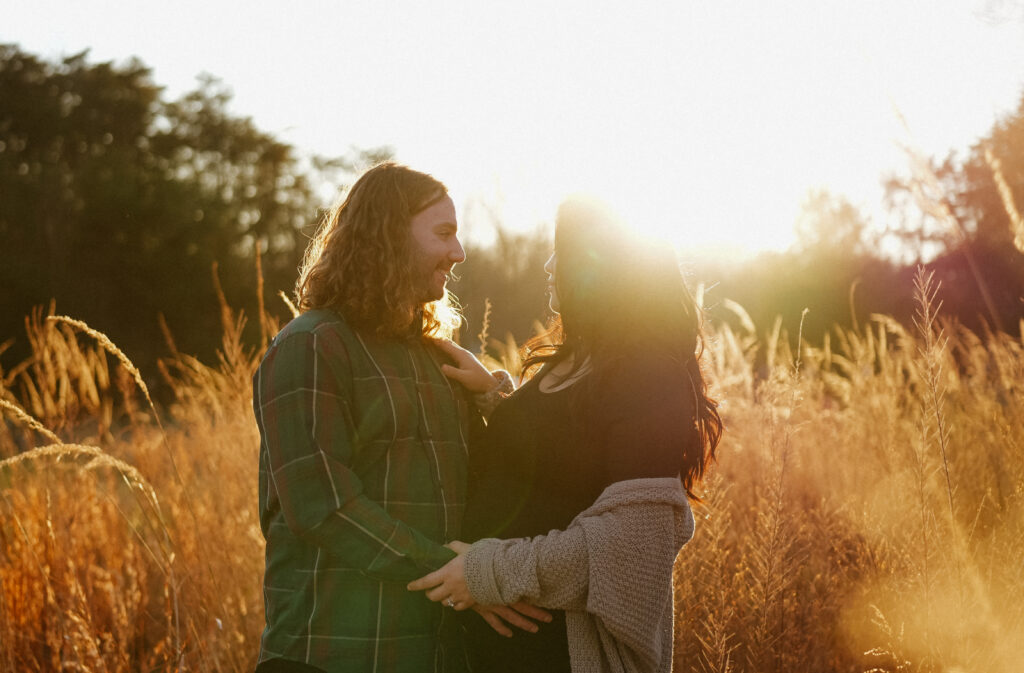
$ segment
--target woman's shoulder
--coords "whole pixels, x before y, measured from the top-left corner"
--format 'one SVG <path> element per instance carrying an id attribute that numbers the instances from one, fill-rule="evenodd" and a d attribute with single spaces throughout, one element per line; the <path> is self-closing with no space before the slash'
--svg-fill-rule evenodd
<path id="1" fill-rule="evenodd" d="M 591 384 L 592 413 L 599 417 L 613 417 L 623 414 L 632 415 L 656 409 L 675 409 L 680 411 L 693 405 L 693 390 L 687 370 L 687 363 L 667 354 L 646 352 L 627 357 L 618 358 L 601 367 Z"/>
<path id="2" fill-rule="evenodd" d="M 604 382 L 607 385 L 648 388 L 663 385 L 681 384 L 686 381 L 686 363 L 682 358 L 666 353 L 652 350 L 639 352 L 626 356 L 621 356 L 611 360 L 604 368 Z"/>

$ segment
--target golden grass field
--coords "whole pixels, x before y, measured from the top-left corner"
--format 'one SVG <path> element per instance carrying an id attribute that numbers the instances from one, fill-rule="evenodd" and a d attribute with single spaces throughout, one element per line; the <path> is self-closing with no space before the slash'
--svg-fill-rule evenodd
<path id="1" fill-rule="evenodd" d="M 732 306 L 735 326 L 712 326 L 705 362 L 727 426 L 717 467 L 706 482 L 695 539 L 679 555 L 676 577 L 676 670 L 709 672 L 937 671 L 1020 672 L 1024 663 L 1024 344 L 1004 334 L 975 335 L 943 319 L 926 277 L 920 275 L 918 325 L 910 329 L 883 315 L 793 352 L 781 324 L 754 327 L 740 307 Z M 223 307 L 223 342 L 217 363 L 203 363 L 170 347 L 159 373 L 172 387 L 175 401 L 155 412 L 138 372 L 102 337 L 76 322 L 37 314 L 25 322 L 34 357 L 0 376 L 0 586 L 0 671 L 252 671 L 263 622 L 260 582 L 264 557 L 256 500 L 258 435 L 251 411 L 250 376 L 262 351 L 241 346 L 242 319 Z M 492 341 L 492 351 L 515 368 L 514 349 Z M 275 320 L 259 316 L 263 341 L 278 329 Z"/>

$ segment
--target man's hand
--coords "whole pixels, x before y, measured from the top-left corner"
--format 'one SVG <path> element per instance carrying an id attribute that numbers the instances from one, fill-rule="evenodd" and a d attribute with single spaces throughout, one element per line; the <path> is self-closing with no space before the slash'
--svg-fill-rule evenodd
<path id="1" fill-rule="evenodd" d="M 483 605 L 477 604 L 471 607 L 476 612 L 498 633 L 506 637 L 513 637 L 513 632 L 507 627 L 506 623 L 531 633 L 536 633 L 539 627 L 532 620 L 541 621 L 546 623 L 552 621 L 552 616 L 547 611 L 524 602 L 519 602 L 509 606 L 499 605 Z"/>
<path id="2" fill-rule="evenodd" d="M 472 393 L 486 393 L 498 386 L 499 382 L 472 353 L 456 344 L 449 339 L 433 339 L 434 343 L 454 361 L 454 366 L 446 364 L 441 367 L 443 375 L 461 384 Z"/>
<path id="3" fill-rule="evenodd" d="M 470 548 L 470 544 L 462 541 L 455 540 L 443 545 L 456 553 L 460 555 L 466 552 Z"/>

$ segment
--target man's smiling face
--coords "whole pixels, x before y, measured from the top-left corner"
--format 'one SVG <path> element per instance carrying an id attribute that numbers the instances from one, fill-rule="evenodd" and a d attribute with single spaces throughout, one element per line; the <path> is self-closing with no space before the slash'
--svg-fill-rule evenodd
<path id="1" fill-rule="evenodd" d="M 453 266 L 465 260 L 465 252 L 457 236 L 458 228 L 454 204 L 451 198 L 447 196 L 418 213 L 411 219 L 410 228 L 413 241 L 413 257 L 420 300 L 425 303 L 442 299 L 445 295 L 446 283 Z"/>

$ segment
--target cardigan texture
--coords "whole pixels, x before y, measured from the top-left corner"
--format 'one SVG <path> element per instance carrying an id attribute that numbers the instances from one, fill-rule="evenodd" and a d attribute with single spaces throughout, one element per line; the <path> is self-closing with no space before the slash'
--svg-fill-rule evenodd
<path id="1" fill-rule="evenodd" d="M 565 610 L 569 650 L 573 673 L 652 673 L 672 670 L 673 608 L 672 572 L 674 561 L 681 547 L 694 536 L 694 517 L 678 478 L 644 478 L 615 482 L 606 488 L 591 507 L 580 513 L 564 531 L 554 530 L 545 535 L 507 540 L 489 538 L 475 542 L 465 554 L 466 583 L 474 599 L 480 604 L 507 604 L 523 600 L 545 608 Z"/>

